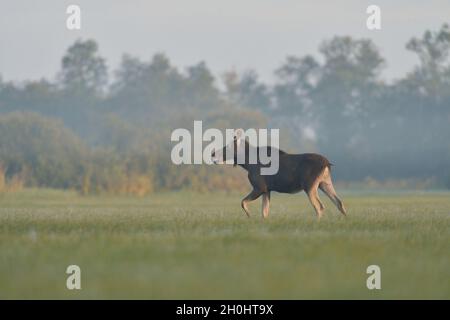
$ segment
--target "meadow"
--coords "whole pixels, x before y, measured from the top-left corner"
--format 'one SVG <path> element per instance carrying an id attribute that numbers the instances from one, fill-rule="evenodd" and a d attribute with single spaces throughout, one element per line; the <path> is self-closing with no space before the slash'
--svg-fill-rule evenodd
<path id="1" fill-rule="evenodd" d="M 450 299 L 450 192 L 418 192 L 374 193 L 340 192 L 348 210 L 348 218 L 341 216 L 328 199 L 321 195 L 326 208 L 324 219 L 318 222 L 304 194 L 292 195 L 272 194 L 271 215 L 266 221 L 261 218 L 259 200 L 251 204 L 252 218 L 246 218 L 240 207 L 241 194 L 201 194 L 185 192 L 160 193 L 144 197 L 81 196 L 74 192 L 30 189 L 15 193 L 0 194 L 0 299 L 118 299 L 317 299 Z M 366 286 L 366 267 L 373 264 L 381 266 L 381 290 L 368 290 Z M 81 267 L 81 290 L 67 290 L 66 285 L 66 267 L 73 264 Z"/>

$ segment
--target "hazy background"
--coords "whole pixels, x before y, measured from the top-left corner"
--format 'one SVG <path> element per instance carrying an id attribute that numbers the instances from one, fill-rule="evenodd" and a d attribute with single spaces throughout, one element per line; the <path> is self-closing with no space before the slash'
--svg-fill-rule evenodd
<path id="1" fill-rule="evenodd" d="M 101 44 L 101 50 L 111 68 L 117 66 L 124 51 L 145 59 L 160 51 L 165 52 L 177 66 L 187 66 L 204 59 L 215 75 L 231 68 L 239 70 L 255 69 L 264 80 L 273 81 L 273 72 L 287 55 L 317 54 L 318 45 L 324 39 L 337 35 L 371 38 L 389 63 L 383 74 L 388 79 L 403 76 L 417 61 L 413 54 L 405 52 L 404 43 L 413 35 L 419 35 L 426 29 L 437 29 L 445 21 L 449 21 L 450 2 L 445 0 L 417 0 L 377 1 L 349 0 L 338 2 L 321 0 L 309 1 L 287 0 L 233 0 L 221 1 L 199 0 L 178 0 L 156 1 L 152 0 L 114 1 L 99 0 L 93 1 L 70 1 L 52 0 L 30 1 L 22 0 L 10 1 L 0 0 L 0 68 L 3 78 L 7 80 L 38 79 L 42 77 L 53 77 L 59 68 L 59 60 L 66 48 L 78 38 L 93 38 Z M 82 30 L 70 31 L 65 28 L 66 9 L 69 4 L 78 4 L 82 11 Z M 382 8 L 382 31 L 369 31 L 366 27 L 366 7 L 374 3 Z"/>
<path id="2" fill-rule="evenodd" d="M 294 153 L 315 152 L 323 154 L 334 164 L 333 175 L 340 184 L 353 188 L 437 189 L 450 188 L 450 36 L 449 21 L 450 3 L 445 1 L 378 1 L 382 16 L 382 31 L 369 31 L 366 27 L 366 7 L 373 2 L 349 1 L 342 3 L 319 1 L 192 1 L 139 1 L 114 3 L 110 1 L 80 1 L 82 25 L 80 32 L 66 30 L 67 1 L 1 1 L 0 22 L 0 192 L 32 187 L 75 189 L 82 193 L 147 194 L 155 191 L 187 189 L 200 191 L 248 189 L 245 172 L 226 166 L 174 166 L 170 159 L 172 130 L 182 127 L 192 129 L 194 120 L 202 120 L 205 128 L 281 128 L 281 149 Z"/>

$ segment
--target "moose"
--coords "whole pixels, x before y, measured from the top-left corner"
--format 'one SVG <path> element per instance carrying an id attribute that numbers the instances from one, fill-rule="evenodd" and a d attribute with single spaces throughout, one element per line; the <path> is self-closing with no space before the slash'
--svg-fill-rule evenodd
<path id="1" fill-rule="evenodd" d="M 248 209 L 248 203 L 257 199 L 262 195 L 262 214 L 263 218 L 269 217 L 270 193 L 273 191 L 281 193 L 296 193 L 304 190 L 308 196 L 309 200 L 314 208 L 318 219 L 322 217 L 325 208 L 318 196 L 318 189 L 322 190 L 330 199 L 341 213 L 346 217 L 346 210 L 341 200 L 337 195 L 332 183 L 331 174 L 331 168 L 332 164 L 322 155 L 313 153 L 295 154 L 290 154 L 276 148 L 268 146 L 260 147 L 251 145 L 245 138 L 243 129 L 238 129 L 234 131 L 233 141 L 221 149 L 212 151 L 211 159 L 214 164 L 220 164 L 232 160 L 234 166 L 239 165 L 248 172 L 248 177 L 253 189 L 241 202 L 242 208 L 248 217 L 250 217 L 250 213 Z M 278 152 L 278 157 L 279 165 L 278 172 L 272 175 L 261 175 L 261 168 L 268 165 L 262 162 L 259 156 L 259 148 L 268 148 L 264 153 L 270 156 L 274 152 Z M 258 155 L 256 161 L 250 163 L 249 159 L 251 153 Z M 244 161 L 238 161 L 238 159 L 244 159 Z"/>

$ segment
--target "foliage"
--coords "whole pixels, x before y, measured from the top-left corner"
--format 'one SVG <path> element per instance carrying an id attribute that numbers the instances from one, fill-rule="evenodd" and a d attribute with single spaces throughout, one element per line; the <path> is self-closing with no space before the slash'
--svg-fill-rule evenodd
<path id="1" fill-rule="evenodd" d="M 0 158 L 5 171 L 6 178 L 12 178 L 16 176 L 23 175 L 28 185 L 32 185 L 59 188 L 75 188 L 80 186 L 80 177 L 83 173 L 83 166 L 86 160 L 87 151 L 82 141 L 59 121 L 51 119 L 32 113 L 13 112 L 0 117 Z"/>
<path id="2" fill-rule="evenodd" d="M 382 70 L 387 64 L 371 40 L 343 36 L 324 41 L 319 48 L 320 57 L 290 55 L 275 72 L 275 83 L 271 85 L 261 82 L 256 72 L 249 70 L 241 74 L 234 70 L 224 73 L 222 87 L 203 61 L 181 70 L 172 64 L 165 54 L 157 53 L 148 62 L 126 54 L 110 79 L 106 63 L 94 40 L 77 40 L 63 56 L 58 78 L 53 82 L 45 79 L 17 84 L 0 80 L 0 164 L 3 169 L 2 188 L 13 181 L 18 185 L 76 189 L 83 193 L 147 194 L 157 190 L 191 189 L 196 190 L 245 190 L 246 182 L 242 173 L 229 167 L 175 166 L 170 162 L 170 133 L 177 128 L 192 128 L 194 120 L 202 120 L 205 128 L 281 128 L 281 149 L 293 152 L 321 152 L 335 164 L 334 175 L 340 181 L 365 181 L 369 176 L 377 181 L 408 180 L 436 181 L 434 187 L 448 187 L 448 165 L 450 157 L 450 32 L 448 25 L 444 25 L 437 31 L 426 31 L 421 38 L 412 38 L 405 47 L 418 57 L 419 64 L 404 77 L 388 84 L 382 80 Z"/>

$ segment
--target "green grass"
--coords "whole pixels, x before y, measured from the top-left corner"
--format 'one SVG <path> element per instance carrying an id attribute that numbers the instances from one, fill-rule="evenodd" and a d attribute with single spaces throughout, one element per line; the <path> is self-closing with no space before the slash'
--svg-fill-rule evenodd
<path id="1" fill-rule="evenodd" d="M 240 195 L 176 193 L 158 194 L 146 198 L 80 197 L 74 193 L 45 190 L 29 190 L 20 193 L 0 195 L 0 298 L 36 298 L 91 299 L 95 298 L 192 299 L 321 299 L 390 299 L 395 298 L 432 299 L 450 299 L 450 193 L 404 193 L 395 195 L 343 193 L 342 197 L 348 209 L 348 218 L 344 219 L 326 198 L 322 197 L 326 210 L 324 218 L 318 223 L 304 194 L 292 195 L 273 195 L 271 214 L 268 220 L 261 220 L 259 200 L 251 206 L 252 218 L 248 220 L 240 209 Z M 72 264 L 80 265 L 82 272 L 82 290 L 67 290 L 65 269 Z M 366 267 L 372 264 L 380 265 L 382 273 L 382 290 L 366 289 Z"/>

